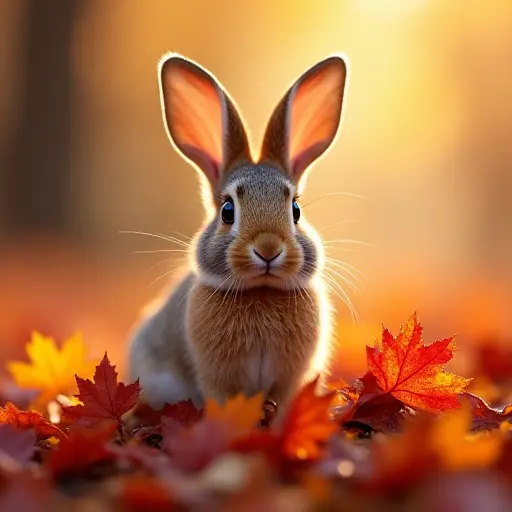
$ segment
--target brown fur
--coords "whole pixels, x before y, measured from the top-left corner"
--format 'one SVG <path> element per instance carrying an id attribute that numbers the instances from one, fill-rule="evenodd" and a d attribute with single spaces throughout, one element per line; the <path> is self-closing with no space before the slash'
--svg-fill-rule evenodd
<path id="1" fill-rule="evenodd" d="M 257 288 L 244 291 L 236 296 L 223 293 L 212 294 L 211 288 L 197 284 L 191 291 L 187 319 L 190 343 L 196 355 L 198 381 L 206 396 L 221 400 L 241 392 L 251 396 L 260 390 L 251 387 L 247 373 L 247 356 L 252 353 L 257 357 L 268 356 L 274 378 L 268 385 L 265 395 L 283 406 L 301 383 L 317 346 L 319 320 L 317 312 L 318 306 L 315 294 L 301 295 L 296 291 L 277 290 L 269 288 Z"/>

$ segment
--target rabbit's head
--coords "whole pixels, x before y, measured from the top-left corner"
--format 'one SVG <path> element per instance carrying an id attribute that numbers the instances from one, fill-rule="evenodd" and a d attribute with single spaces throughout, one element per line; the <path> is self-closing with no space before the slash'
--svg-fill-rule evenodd
<path id="1" fill-rule="evenodd" d="M 307 168 L 326 151 L 336 137 L 340 122 L 347 72 L 344 60 L 338 56 L 328 57 L 305 72 L 288 90 L 273 112 L 265 132 L 260 157 L 252 159 L 248 137 L 235 103 L 214 76 L 192 61 L 176 54 L 169 54 L 160 61 L 159 72 L 163 115 L 170 139 L 180 153 L 198 169 L 203 177 L 203 198 L 209 214 L 208 223 L 197 239 L 195 254 L 196 271 L 201 281 L 219 288 L 249 288 L 263 286 L 287 289 L 306 288 L 323 264 L 323 253 L 320 239 L 301 214 L 298 198 Z"/>

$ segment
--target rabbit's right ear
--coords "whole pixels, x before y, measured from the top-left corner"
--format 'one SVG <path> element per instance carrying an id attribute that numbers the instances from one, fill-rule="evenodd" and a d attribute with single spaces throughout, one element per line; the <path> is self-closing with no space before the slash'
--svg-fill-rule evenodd
<path id="1" fill-rule="evenodd" d="M 219 82 L 207 71 L 196 63 L 177 54 L 165 55 L 159 65 L 159 77 L 163 114 L 169 137 L 182 155 L 198 167 L 208 179 L 213 191 L 218 191 L 220 180 L 235 163 L 251 160 L 248 138 L 242 121 L 232 101 Z"/>
<path id="2" fill-rule="evenodd" d="M 260 160 L 275 163 L 297 183 L 308 166 L 325 152 L 335 139 L 340 123 L 347 72 L 346 64 L 342 56 L 331 56 L 319 62 L 303 74 L 290 88 L 273 112 L 264 135 Z"/>

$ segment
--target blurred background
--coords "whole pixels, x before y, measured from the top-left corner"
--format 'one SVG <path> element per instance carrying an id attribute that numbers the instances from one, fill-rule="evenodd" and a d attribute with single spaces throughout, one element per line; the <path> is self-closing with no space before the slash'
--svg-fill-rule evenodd
<path id="1" fill-rule="evenodd" d="M 365 366 L 364 344 L 371 344 L 384 324 L 394 331 L 417 309 L 428 342 L 457 333 L 460 350 L 456 360 L 462 371 L 470 364 L 474 346 L 486 339 L 512 345 L 512 2 L 506 0 L 479 2 L 432 0 L 261 0 L 257 2 L 189 0 L 103 2 L 99 0 L 0 0 L 0 362 L 22 357 L 32 329 L 61 340 L 80 330 L 95 357 L 106 351 L 122 372 L 126 336 L 143 307 L 173 276 L 158 277 L 185 262 L 180 256 L 163 261 L 166 253 L 131 254 L 135 251 L 173 248 L 167 242 L 146 236 L 119 233 L 128 230 L 190 237 L 200 228 L 203 217 L 196 174 L 173 150 L 166 137 L 160 111 L 155 63 L 165 51 L 178 51 L 210 68 L 236 99 L 250 128 L 254 147 L 259 144 L 268 115 L 287 87 L 308 67 L 332 52 L 345 52 L 349 57 L 351 74 L 341 135 L 332 150 L 313 169 L 303 201 L 304 213 L 325 238 L 329 256 L 358 269 L 360 295 L 343 285 L 362 321 L 354 322 L 346 305 L 337 299 L 337 336 L 342 343 L 337 365 L 347 379 L 359 375 Z"/>

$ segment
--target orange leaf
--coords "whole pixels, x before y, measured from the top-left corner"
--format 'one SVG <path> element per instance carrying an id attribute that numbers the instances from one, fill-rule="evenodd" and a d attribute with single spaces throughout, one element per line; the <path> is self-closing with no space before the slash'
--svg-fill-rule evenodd
<path id="1" fill-rule="evenodd" d="M 318 377 L 302 388 L 291 404 L 283 425 L 283 451 L 290 459 L 315 460 L 320 456 L 320 444 L 326 442 L 336 430 L 338 426 L 330 419 L 330 409 L 333 399 L 334 393 L 330 392 L 322 396 L 316 396 L 315 391 L 318 381 Z"/>
<path id="2" fill-rule="evenodd" d="M 141 389 L 138 381 L 127 385 L 117 382 L 117 374 L 115 370 L 115 366 L 111 365 L 106 354 L 95 370 L 94 383 L 76 376 L 79 392 L 77 396 L 83 404 L 69 407 L 62 407 L 65 417 L 81 421 L 85 424 L 93 425 L 105 420 L 115 420 L 118 424 L 122 423 L 121 417 L 136 405 Z"/>
<path id="3" fill-rule="evenodd" d="M 213 400 L 207 400 L 205 408 L 205 418 L 206 420 L 219 422 L 229 427 L 233 437 L 241 436 L 247 433 L 256 426 L 263 416 L 263 395 L 260 393 L 252 397 L 248 398 L 241 394 L 227 400 L 224 405 L 220 405 Z"/>
<path id="4" fill-rule="evenodd" d="M 41 392 L 35 404 L 40 411 L 59 394 L 66 395 L 76 391 L 76 383 L 74 377 L 75 372 L 88 378 L 92 373 L 97 362 L 86 360 L 86 349 L 82 341 L 80 334 L 76 334 L 64 342 L 60 350 L 52 338 L 45 337 L 34 331 L 31 341 L 26 347 L 30 363 L 20 362 L 9 362 L 7 367 L 16 383 L 21 388 L 36 389 Z"/>
<path id="5" fill-rule="evenodd" d="M 115 423 L 105 423 L 96 428 L 92 429 L 78 426 L 74 427 L 67 438 L 60 442 L 58 446 L 51 451 L 46 463 L 46 466 L 50 473 L 56 478 L 62 475 L 78 474 L 96 463 L 114 459 L 116 455 L 107 449 L 106 445 L 112 438 L 117 426 Z"/>
<path id="6" fill-rule="evenodd" d="M 43 438 L 48 438 L 54 436 L 60 439 L 62 439 L 66 437 L 64 433 L 57 427 L 48 422 L 38 411 L 21 411 L 16 406 L 11 403 L 7 403 L 4 407 L 0 407 L 0 423 L 10 424 L 11 425 L 24 430 L 33 429 Z"/>
<path id="7" fill-rule="evenodd" d="M 369 370 L 373 373 L 380 389 L 385 393 L 389 393 L 397 399 L 410 406 L 432 412 L 436 412 L 459 407 L 458 395 L 467 386 L 470 380 L 444 371 L 442 366 L 452 358 L 455 342 L 453 337 L 438 341 L 428 346 L 423 346 L 422 327 L 417 321 L 416 313 L 409 320 L 402 326 L 397 337 L 393 337 L 389 331 L 384 328 L 380 345 L 373 348 L 367 347 L 367 358 Z"/>

